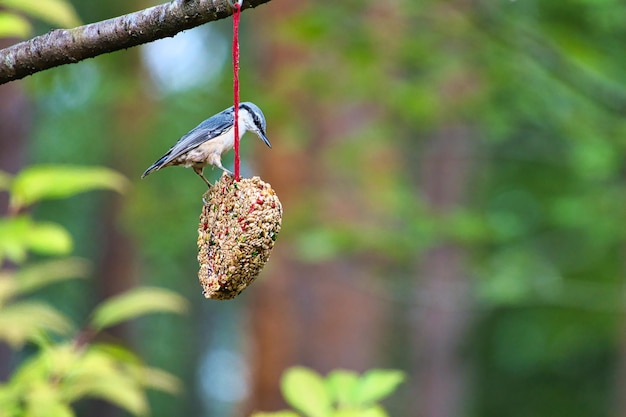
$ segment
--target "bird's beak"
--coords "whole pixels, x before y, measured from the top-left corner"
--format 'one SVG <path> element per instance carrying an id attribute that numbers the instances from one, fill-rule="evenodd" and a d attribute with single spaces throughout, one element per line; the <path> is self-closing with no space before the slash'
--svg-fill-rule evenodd
<path id="1" fill-rule="evenodd" d="M 265 133 L 260 130 L 259 130 L 256 132 L 260 139 L 270 148 L 272 147 L 270 142 L 268 138 L 266 137 Z"/>

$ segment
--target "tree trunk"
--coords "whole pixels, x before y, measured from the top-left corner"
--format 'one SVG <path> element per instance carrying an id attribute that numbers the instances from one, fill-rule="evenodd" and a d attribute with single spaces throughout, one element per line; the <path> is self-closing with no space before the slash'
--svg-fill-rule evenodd
<path id="1" fill-rule="evenodd" d="M 459 417 L 463 415 L 465 371 L 460 352 L 469 320 L 470 298 L 468 277 L 465 271 L 464 249 L 452 243 L 443 243 L 429 249 L 421 258 L 416 293 L 416 306 L 412 317 L 416 317 L 414 342 L 416 354 L 417 378 L 416 383 L 417 415 L 421 417 Z M 471 131 L 465 127 L 447 127 L 434 135 L 423 151 L 421 177 L 421 189 L 435 211 L 442 214 L 448 213 L 462 203 L 467 189 L 471 170 L 469 158 L 472 142 Z"/>

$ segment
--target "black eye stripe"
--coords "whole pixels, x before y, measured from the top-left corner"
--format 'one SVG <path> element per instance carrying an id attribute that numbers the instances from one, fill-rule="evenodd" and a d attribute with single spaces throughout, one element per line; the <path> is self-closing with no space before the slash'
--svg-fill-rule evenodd
<path id="1" fill-rule="evenodd" d="M 262 122 L 261 120 L 255 112 L 246 104 L 241 103 L 240 107 L 248 111 L 248 113 L 252 116 L 253 120 L 253 122 L 258 129 L 262 131 L 264 131 Z"/>

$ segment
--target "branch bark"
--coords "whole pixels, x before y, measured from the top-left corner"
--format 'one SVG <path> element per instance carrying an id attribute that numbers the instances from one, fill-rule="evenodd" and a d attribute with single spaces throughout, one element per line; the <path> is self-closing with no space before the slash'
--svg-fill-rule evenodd
<path id="1" fill-rule="evenodd" d="M 34 73 L 65 64 L 74 63 L 103 54 L 135 46 L 166 37 L 171 37 L 181 31 L 195 27 L 208 22 L 226 18 L 232 14 L 233 10 L 228 0 L 174 0 L 167 3 L 118 17 L 70 29 L 57 29 L 27 41 L 16 44 L 0 51 L 0 84 L 23 78 Z M 246 0 L 242 9 L 255 7 L 271 0 Z"/>

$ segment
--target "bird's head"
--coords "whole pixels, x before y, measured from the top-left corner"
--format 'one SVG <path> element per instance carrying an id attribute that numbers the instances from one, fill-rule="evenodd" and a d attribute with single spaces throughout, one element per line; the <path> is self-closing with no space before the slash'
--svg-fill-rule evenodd
<path id="1" fill-rule="evenodd" d="M 254 132 L 267 146 L 271 148 L 271 144 L 266 135 L 266 121 L 263 113 L 260 108 L 253 103 L 249 102 L 244 102 L 239 104 L 239 110 L 241 119 L 245 125 L 247 130 Z"/>

